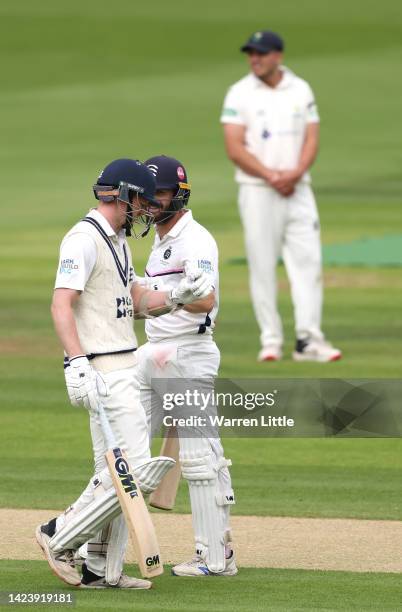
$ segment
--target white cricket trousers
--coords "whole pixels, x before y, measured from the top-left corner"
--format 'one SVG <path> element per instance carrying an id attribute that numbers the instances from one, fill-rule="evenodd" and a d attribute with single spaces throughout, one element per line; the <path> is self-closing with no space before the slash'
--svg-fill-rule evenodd
<path id="1" fill-rule="evenodd" d="M 152 379 L 164 378 L 169 379 L 212 379 L 217 376 L 220 362 L 220 353 L 217 346 L 210 336 L 196 335 L 178 337 L 164 341 L 154 342 L 148 342 L 137 349 L 137 357 L 139 361 L 139 368 L 138 372 L 141 389 L 141 398 L 147 417 L 151 440 L 160 431 L 164 416 L 163 411 L 152 412 Z M 217 461 L 223 456 L 223 448 L 219 438 L 211 438 L 209 442 Z M 192 438 L 192 444 L 197 445 L 200 438 Z M 228 470 L 224 475 L 229 476 Z"/>
<path id="2" fill-rule="evenodd" d="M 109 395 L 102 398 L 105 411 L 118 445 L 126 451 L 130 464 L 134 467 L 144 462 L 150 458 L 150 448 L 147 421 L 144 409 L 140 401 L 140 387 L 138 377 L 138 365 L 102 374 L 109 389 Z M 90 412 L 90 427 L 94 454 L 95 474 L 100 472 L 106 466 L 105 453 L 107 449 L 100 424 L 100 419 L 96 413 Z"/>
<path id="3" fill-rule="evenodd" d="M 148 342 L 136 351 L 139 362 L 139 374 L 141 389 L 141 397 L 148 419 L 151 438 L 158 433 L 161 427 L 164 415 L 160 405 L 155 408 L 152 396 L 152 390 L 155 385 L 155 379 L 203 379 L 211 381 L 217 376 L 220 362 L 220 352 L 211 336 L 195 335 L 191 336 L 174 337 L 170 340 L 155 342 Z M 212 460 L 215 466 L 219 467 L 224 459 L 224 452 L 218 433 L 213 437 L 208 437 L 208 432 L 203 428 L 194 427 L 196 434 L 193 438 L 179 437 L 180 451 L 181 460 L 185 457 L 195 454 L 204 454 L 208 451 L 212 453 Z M 220 522 L 220 530 L 214 534 L 216 546 L 221 546 L 224 555 L 224 543 L 230 541 L 230 505 L 221 504 L 217 506 L 214 498 L 208 499 L 208 503 L 211 508 L 216 508 L 216 515 Z M 228 466 L 218 468 L 218 487 L 222 499 L 234 498 Z M 196 549 L 199 545 L 199 536 L 205 535 L 199 513 L 205 511 L 205 507 L 197 506 L 190 492 L 194 532 L 196 543 Z M 211 547 L 215 543 L 209 541 Z"/>
<path id="4" fill-rule="evenodd" d="M 311 187 L 307 184 L 298 183 L 294 195 L 285 198 L 268 186 L 241 184 L 239 190 L 239 208 L 245 235 L 245 242 L 249 268 L 251 294 L 256 317 L 261 333 L 260 338 L 262 347 L 273 346 L 281 346 L 283 342 L 283 328 L 277 306 L 277 283 L 276 270 L 279 258 L 283 259 L 289 279 L 294 310 L 296 338 L 303 338 L 310 336 L 322 338 L 321 326 L 322 294 L 321 248 L 318 211 Z"/>
<path id="5" fill-rule="evenodd" d="M 140 401 L 140 389 L 138 377 L 138 367 L 137 362 L 134 366 L 103 373 L 108 389 L 108 396 L 102 396 L 102 402 L 117 444 L 126 451 L 130 465 L 133 467 L 143 463 L 150 458 L 150 447 L 147 420 L 144 409 Z M 98 415 L 90 411 L 90 426 L 94 456 L 94 473 L 98 475 L 106 466 L 105 453 L 107 449 Z M 91 551 L 87 555 L 86 564 L 88 569 L 99 576 L 104 576 L 106 569 L 106 557 L 104 553 Z M 92 501 L 93 495 L 93 488 L 90 480 L 90 483 L 75 503 L 82 505 Z M 127 530 L 121 525 L 120 543 L 121 567 L 127 543 Z M 105 535 L 106 528 L 92 540 L 92 544 L 108 541 L 111 535 Z M 119 516 L 115 521 L 120 520 Z"/>

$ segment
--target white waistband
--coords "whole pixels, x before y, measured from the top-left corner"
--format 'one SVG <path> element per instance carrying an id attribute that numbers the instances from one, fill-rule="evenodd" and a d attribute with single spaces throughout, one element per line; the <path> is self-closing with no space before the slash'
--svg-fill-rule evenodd
<path id="1" fill-rule="evenodd" d="M 169 344 L 173 343 L 182 345 L 187 344 L 196 345 L 205 344 L 215 344 L 212 334 L 185 334 L 181 335 L 176 335 L 158 340 L 153 340 L 149 339 L 148 341 L 151 345 L 164 343 Z"/>

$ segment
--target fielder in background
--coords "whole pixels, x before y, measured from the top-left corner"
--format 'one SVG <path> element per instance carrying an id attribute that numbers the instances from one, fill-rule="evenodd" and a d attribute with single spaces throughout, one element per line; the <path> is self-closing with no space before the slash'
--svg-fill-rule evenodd
<path id="1" fill-rule="evenodd" d="M 313 93 L 308 83 L 282 65 L 284 43 L 279 35 L 269 31 L 260 31 L 252 35 L 241 50 L 247 54 L 251 72 L 231 87 L 227 92 L 221 118 L 224 128 L 225 143 L 228 156 L 236 165 L 236 180 L 239 185 L 239 209 L 245 233 L 245 240 L 250 273 L 250 286 L 255 313 L 261 332 L 261 350 L 258 356 L 259 361 L 276 361 L 282 358 L 283 333 L 281 321 L 277 308 L 277 288 L 276 269 L 279 257 L 282 256 L 290 283 L 295 317 L 296 343 L 292 358 L 297 361 L 313 361 L 326 362 L 340 359 L 342 353 L 326 341 L 321 330 L 322 292 L 321 249 L 319 219 L 308 170 L 316 158 L 319 144 L 319 118 Z"/>
<path id="2" fill-rule="evenodd" d="M 52 315 L 56 330 L 65 352 L 64 369 L 68 394 L 72 405 L 88 408 L 94 457 L 94 476 L 80 497 L 61 515 L 38 527 L 36 537 L 53 571 L 67 584 L 89 588 L 113 588 L 148 589 L 152 585 L 149 581 L 126 576 L 122 572 L 127 536 L 127 529 L 104 456 L 107 449 L 97 411 L 101 402 L 118 445 L 126 451 L 130 465 L 144 493 L 151 493 L 174 462 L 167 457 L 150 457 L 148 427 L 144 410 L 140 402 L 136 354 L 137 342 L 133 328 L 134 310 L 146 309 L 155 316 L 169 312 L 178 305 L 193 301 L 210 293 L 211 285 L 208 276 L 200 272 L 191 282 L 185 277 L 172 291 L 157 292 L 145 289 L 137 283 L 126 236 L 134 232 L 136 237 L 147 234 L 153 219 L 148 210 L 149 203 L 158 206 L 155 198 L 155 179 L 147 167 L 139 161 L 119 158 L 105 167 L 93 188 L 99 206 L 92 210 L 66 234 L 61 244 L 59 265 L 52 305 Z M 88 555 L 80 577 L 75 562 L 77 548 L 88 540 Z"/>
<path id="3" fill-rule="evenodd" d="M 156 290 L 173 291 L 181 284 L 186 270 L 203 270 L 207 275 L 213 288 L 209 295 L 169 314 L 146 320 L 145 326 L 148 342 L 139 348 L 138 353 L 141 394 L 149 418 L 152 437 L 159 432 L 163 414 L 152 414 L 152 392 L 157 384 L 157 379 L 201 379 L 212 385 L 219 369 L 220 353 L 213 339 L 214 322 L 218 309 L 219 278 L 218 273 L 218 252 L 216 242 L 208 231 L 193 219 L 192 212 L 186 209 L 190 193 L 186 170 L 178 160 L 161 155 L 151 158 L 145 162 L 156 177 L 156 197 L 162 206 L 160 210 L 150 204 L 150 211 L 154 214 L 156 231 L 154 243 L 146 268 L 145 282 Z M 205 577 L 211 575 L 231 576 L 237 573 L 231 542 L 231 533 L 229 523 L 230 505 L 235 503 L 228 466 L 232 463 L 225 458 L 218 433 L 211 438 L 202 427 L 197 431 L 193 430 L 186 436 L 179 427 L 180 462 L 183 476 L 188 482 L 195 539 L 196 554 L 192 560 L 173 567 L 172 573 L 177 576 Z"/>

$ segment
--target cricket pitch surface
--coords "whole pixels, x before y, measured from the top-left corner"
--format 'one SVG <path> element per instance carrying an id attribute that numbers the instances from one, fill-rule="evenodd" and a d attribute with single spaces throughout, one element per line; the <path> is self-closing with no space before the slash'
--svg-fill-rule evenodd
<path id="1" fill-rule="evenodd" d="M 233 516 L 231 521 L 237 562 L 240 567 L 333 570 L 360 572 L 402 572 L 402 521 L 340 519 L 295 518 L 287 517 Z M 57 515 L 59 511 L 14 509 L 0 509 L 0 559 L 37 560 L 44 559 L 34 537 L 35 526 Z M 158 533 L 164 563 L 173 564 L 189 559 L 193 556 L 193 545 L 191 523 L 191 516 L 166 513 L 151 513 Z M 127 555 L 126 562 L 136 562 L 130 544 Z"/>

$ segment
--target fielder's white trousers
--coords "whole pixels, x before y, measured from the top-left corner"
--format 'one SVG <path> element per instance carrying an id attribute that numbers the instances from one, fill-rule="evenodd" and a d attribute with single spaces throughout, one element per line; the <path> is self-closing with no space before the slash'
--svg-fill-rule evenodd
<path id="1" fill-rule="evenodd" d="M 321 248 L 318 213 L 313 193 L 309 185 L 298 183 L 294 195 L 285 198 L 270 187 L 245 184 L 240 185 L 239 194 L 239 208 L 245 235 L 245 242 L 249 267 L 251 293 L 255 314 L 261 333 L 260 338 L 262 346 L 281 346 L 283 342 L 283 333 L 281 320 L 277 308 L 277 284 L 276 271 L 278 260 L 282 256 L 289 279 L 294 310 L 296 336 L 301 339 L 311 335 L 322 339 L 321 325 L 322 295 Z"/>

